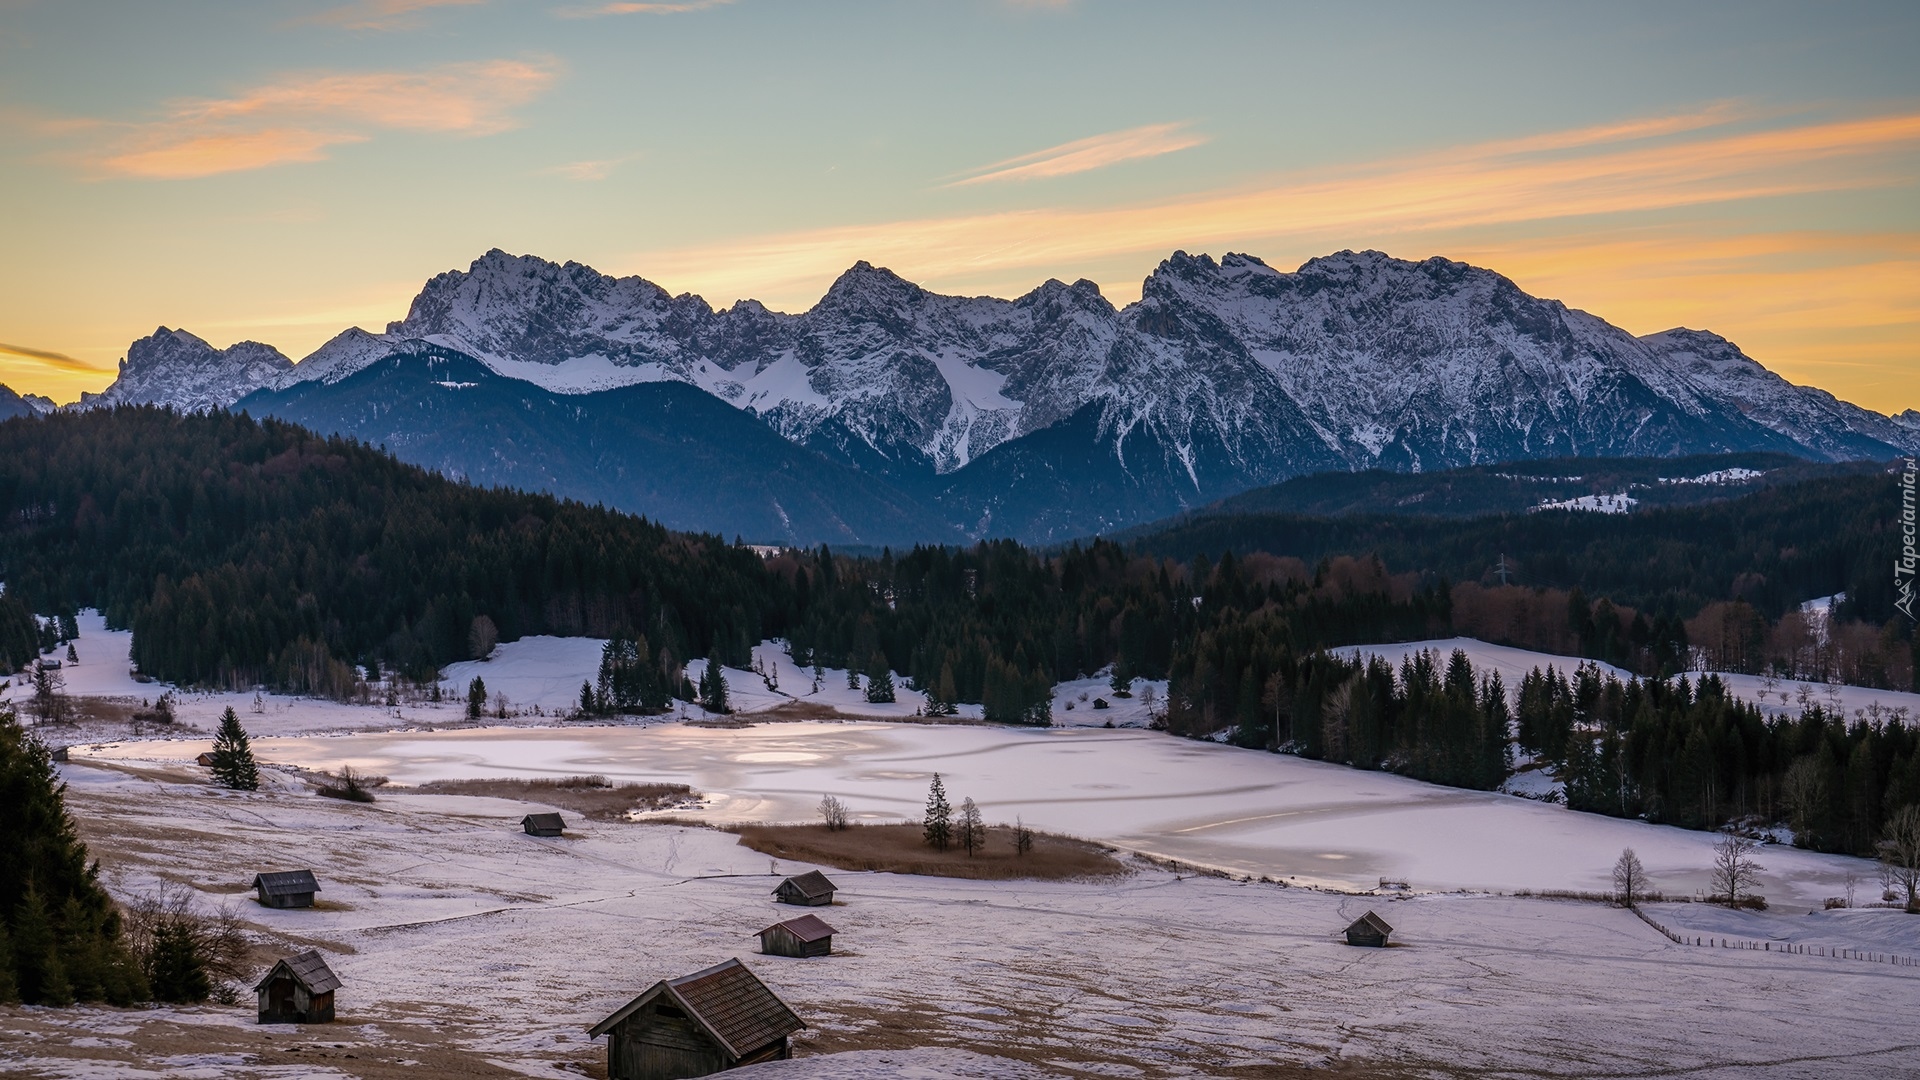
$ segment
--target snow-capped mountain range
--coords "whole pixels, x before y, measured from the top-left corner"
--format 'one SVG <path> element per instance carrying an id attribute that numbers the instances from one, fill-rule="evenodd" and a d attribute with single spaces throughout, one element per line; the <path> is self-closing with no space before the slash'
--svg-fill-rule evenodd
<path id="1" fill-rule="evenodd" d="M 378 334 L 351 327 L 297 364 L 258 342 L 217 350 L 190 333 L 163 329 L 131 346 L 118 382 L 89 403 L 153 402 L 191 409 L 224 407 L 255 391 L 302 391 L 310 416 L 320 387 L 338 384 L 390 356 L 427 345 L 472 356 L 498 375 L 574 396 L 645 382 L 686 382 L 754 416 L 794 443 L 923 493 L 970 533 L 1032 534 L 1019 487 L 1036 483 L 1069 500 L 1079 474 L 1094 466 L 1139 496 L 1128 513 L 1072 514 L 1045 534 L 1182 508 L 1308 472 L 1373 468 L 1415 471 L 1527 458 L 1779 450 L 1817 459 L 1880 457 L 1920 450 L 1920 413 L 1886 417 L 1776 376 L 1716 334 L 1678 329 L 1639 338 L 1592 315 L 1528 295 L 1498 273 L 1439 258 L 1413 263 L 1375 252 L 1339 252 L 1283 273 L 1248 255 L 1172 255 L 1146 280 L 1141 301 L 1116 309 L 1093 283 L 1049 281 L 1018 299 L 940 296 L 862 261 L 843 274 L 814 308 L 793 316 L 748 300 L 717 310 L 695 295 L 673 296 L 649 281 L 497 251 L 427 282 L 405 317 Z"/>

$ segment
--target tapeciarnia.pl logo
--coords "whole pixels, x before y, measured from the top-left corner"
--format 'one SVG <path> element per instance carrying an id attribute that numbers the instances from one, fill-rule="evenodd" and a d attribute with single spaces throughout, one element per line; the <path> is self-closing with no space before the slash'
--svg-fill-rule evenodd
<path id="1" fill-rule="evenodd" d="M 1920 461 L 1911 457 L 1905 461 L 1905 470 L 1901 476 L 1902 498 L 1901 522 L 1902 544 L 1901 554 L 1895 563 L 1896 606 L 1911 619 L 1917 619 L 1914 611 L 1916 563 L 1920 556 L 1916 551 L 1916 474 L 1920 472 Z"/>

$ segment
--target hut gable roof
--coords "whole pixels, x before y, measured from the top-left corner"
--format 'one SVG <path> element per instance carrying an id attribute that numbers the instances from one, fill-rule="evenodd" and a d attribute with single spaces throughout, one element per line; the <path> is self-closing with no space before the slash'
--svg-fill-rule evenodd
<path id="1" fill-rule="evenodd" d="M 695 973 L 656 984 L 588 1031 L 591 1038 L 599 1037 L 662 994 L 668 995 L 727 1052 L 737 1058 L 807 1026 L 737 958 Z"/>
<path id="2" fill-rule="evenodd" d="M 257 992 L 278 976 L 283 969 L 304 986 L 310 994 L 318 995 L 338 988 L 343 984 L 317 951 L 310 950 L 297 956 L 280 959 L 254 988 Z"/>
<path id="3" fill-rule="evenodd" d="M 782 887 L 790 886 L 809 899 L 827 896 L 836 891 L 834 885 L 822 872 L 815 870 L 808 873 L 787 878 L 782 883 Z"/>
<path id="4" fill-rule="evenodd" d="M 542 829 L 554 829 L 559 830 L 564 828 L 564 821 L 560 813 L 536 813 L 526 815 L 522 820 L 522 825 Z"/>
<path id="5" fill-rule="evenodd" d="M 815 915 L 808 914 L 777 923 L 760 932 L 763 936 L 775 929 L 784 929 L 801 942 L 809 943 L 831 937 L 835 932 L 834 928 Z"/>
<path id="6" fill-rule="evenodd" d="M 313 872 L 307 869 L 293 871 L 263 872 L 256 875 L 251 886 L 270 896 L 309 893 L 320 891 Z"/>
<path id="7" fill-rule="evenodd" d="M 1393 928 L 1375 913 L 1370 910 L 1348 927 L 1349 932 L 1357 930 L 1370 930 L 1375 933 L 1385 935 L 1393 933 Z"/>

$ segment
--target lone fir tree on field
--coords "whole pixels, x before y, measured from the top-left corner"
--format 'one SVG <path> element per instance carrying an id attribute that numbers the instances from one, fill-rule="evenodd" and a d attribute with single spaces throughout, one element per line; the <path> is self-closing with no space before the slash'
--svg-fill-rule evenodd
<path id="1" fill-rule="evenodd" d="M 466 714 L 468 719 L 475 721 L 481 719 L 485 712 L 488 698 L 488 693 L 483 679 L 476 676 L 471 682 L 468 690 Z"/>
<path id="2" fill-rule="evenodd" d="M 936 772 L 930 786 L 924 821 L 925 842 L 944 852 L 952 840 L 952 812 L 940 774 Z"/>
<path id="3" fill-rule="evenodd" d="M 256 764 L 251 752 L 249 739 L 232 707 L 228 707 L 223 712 L 219 729 L 213 744 L 211 771 L 216 782 L 229 789 L 250 791 L 258 789 L 259 782 Z"/>

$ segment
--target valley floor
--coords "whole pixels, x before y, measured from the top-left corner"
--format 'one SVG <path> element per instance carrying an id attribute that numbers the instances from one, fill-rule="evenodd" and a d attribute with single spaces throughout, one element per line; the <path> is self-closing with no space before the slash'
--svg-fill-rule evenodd
<path id="1" fill-rule="evenodd" d="M 321 948 L 345 981 L 332 1027 L 253 1027 L 249 1005 L 139 1010 L 7 1010 L 0 1071 L 40 1077 L 564 1075 L 601 1059 L 583 1030 L 655 980 L 740 955 L 808 1021 L 796 1051 L 816 1060 L 768 1069 L 766 1075 L 1289 1076 L 1309 1068 L 1366 1076 L 1906 1076 L 1920 1047 L 1909 1020 L 1920 999 L 1920 968 L 1672 944 L 1630 912 L 1597 904 L 1479 895 L 1359 896 L 1172 872 L 1143 864 L 1124 879 L 1090 882 L 985 882 L 829 871 L 842 891 L 825 916 L 839 931 L 832 958 L 793 960 L 752 955 L 755 931 L 795 912 L 771 903 L 771 885 L 806 866 L 768 860 L 714 828 L 572 821 L 564 838 L 528 838 L 515 825 L 531 805 L 484 798 L 390 794 L 366 806 L 284 790 L 238 794 L 212 789 L 186 769 L 66 765 L 70 805 L 116 894 L 178 881 L 235 906 L 259 935 L 262 961 L 277 950 Z M 1784 916 L 1713 914 L 1752 934 L 1790 923 L 1829 934 L 1892 934 L 1912 947 L 1920 922 L 1890 910 Z M 257 907 L 243 890 L 254 870 L 311 865 L 324 885 L 319 909 L 284 912 Z M 1397 928 L 1392 949 L 1350 949 L 1338 931 L 1371 908 Z"/>

